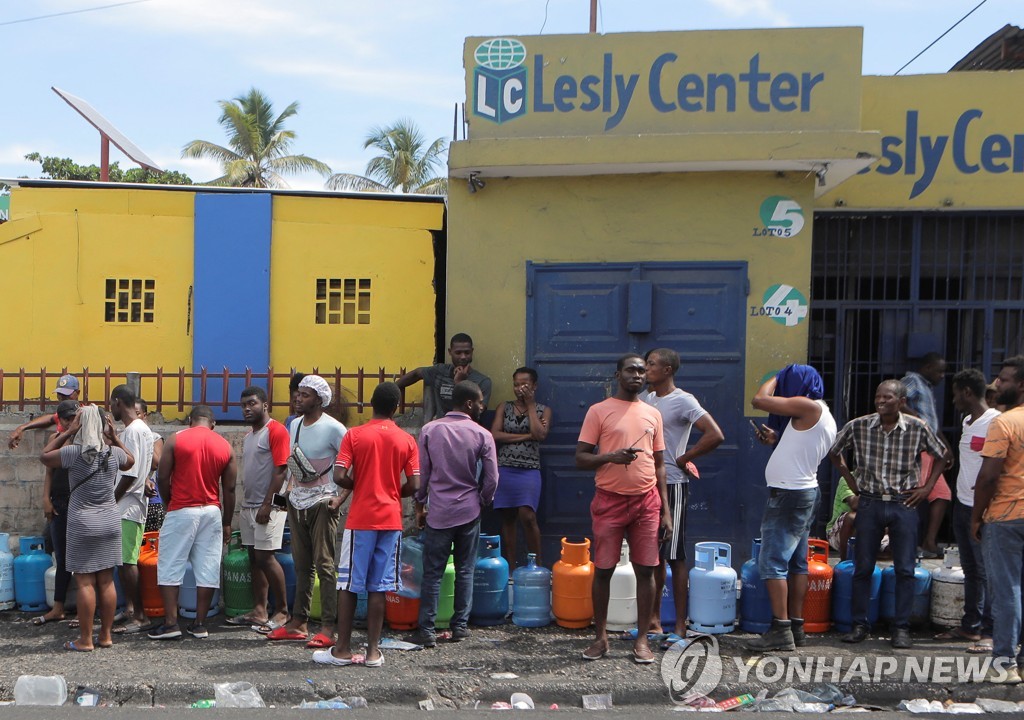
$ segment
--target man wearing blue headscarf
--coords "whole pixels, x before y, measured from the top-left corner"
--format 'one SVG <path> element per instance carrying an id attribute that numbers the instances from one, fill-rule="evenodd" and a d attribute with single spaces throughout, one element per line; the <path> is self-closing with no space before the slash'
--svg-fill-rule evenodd
<path id="1" fill-rule="evenodd" d="M 817 476 L 818 466 L 827 454 L 837 434 L 836 424 L 823 398 L 823 382 L 818 372 L 808 365 L 790 365 L 762 385 L 751 401 L 755 409 L 770 412 L 769 422 L 757 431 L 758 440 L 776 446 L 764 470 L 770 496 L 763 517 L 761 531 L 762 544 L 758 563 L 760 576 L 764 579 L 772 607 L 773 619 L 769 631 L 746 645 L 754 651 L 789 650 L 805 644 L 803 625 L 803 606 L 808 584 L 807 548 L 810 529 L 820 498 Z"/>

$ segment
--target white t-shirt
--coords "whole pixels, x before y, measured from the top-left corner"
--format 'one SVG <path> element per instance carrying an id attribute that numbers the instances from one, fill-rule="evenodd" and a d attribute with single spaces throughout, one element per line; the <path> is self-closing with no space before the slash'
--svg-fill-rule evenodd
<path id="1" fill-rule="evenodd" d="M 817 487 L 817 468 L 834 443 L 837 433 L 837 426 L 826 403 L 821 400 L 816 400 L 821 407 L 821 414 L 815 425 L 806 430 L 798 430 L 793 427 L 791 419 L 764 469 L 768 487 L 790 490 L 803 490 Z"/>
<path id="2" fill-rule="evenodd" d="M 120 483 L 123 477 L 130 476 L 135 479 L 117 504 L 122 519 L 142 524 L 146 522 L 148 507 L 148 500 L 145 496 L 145 481 L 149 474 L 152 462 L 154 443 L 154 437 L 147 424 L 141 419 L 137 418 L 123 429 L 118 438 L 134 458 L 135 464 L 127 471 L 118 471 L 116 483 Z"/>
<path id="3" fill-rule="evenodd" d="M 993 408 L 989 408 L 972 423 L 968 423 L 968 418 L 964 418 L 962 426 L 962 435 L 959 443 L 960 463 L 957 480 L 957 498 L 964 506 L 973 507 L 974 501 L 974 491 L 976 480 L 981 468 L 982 462 L 981 450 L 984 445 L 989 425 L 994 418 L 1000 415 L 999 411 Z"/>
<path id="4" fill-rule="evenodd" d="M 687 482 L 688 478 L 675 461 L 686 452 L 690 434 L 694 423 L 707 413 L 692 394 L 677 388 L 661 398 L 653 391 L 641 395 L 642 401 L 656 408 L 662 415 L 666 450 L 664 460 L 667 484 L 676 484 Z"/>
<path id="5" fill-rule="evenodd" d="M 322 473 L 318 481 L 308 484 L 297 482 L 294 477 L 288 501 L 298 510 L 308 509 L 320 501 L 338 495 L 338 487 L 333 480 L 333 469 L 340 450 L 341 442 L 348 429 L 343 424 L 326 414 L 322 415 L 313 425 L 304 425 L 302 416 L 297 417 L 289 429 L 292 448 L 296 443 L 297 434 L 299 448 L 316 471 Z"/>

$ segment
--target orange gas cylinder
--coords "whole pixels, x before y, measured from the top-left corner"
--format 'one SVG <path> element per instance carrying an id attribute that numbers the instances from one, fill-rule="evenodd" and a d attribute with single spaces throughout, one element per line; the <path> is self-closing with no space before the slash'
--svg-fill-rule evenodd
<path id="1" fill-rule="evenodd" d="M 809 539 L 808 544 L 808 587 L 804 603 L 804 628 L 806 632 L 821 633 L 828 631 L 830 627 L 831 594 L 833 575 L 833 568 L 828 564 L 829 546 L 827 541 L 818 539 Z"/>
<path id="2" fill-rule="evenodd" d="M 150 532 L 144 534 L 138 561 L 139 578 L 144 612 L 148 617 L 153 618 L 163 617 L 165 613 L 162 597 L 157 581 L 157 571 L 159 532 Z"/>
<path id="3" fill-rule="evenodd" d="M 585 539 L 580 543 L 570 543 L 566 538 L 562 538 L 561 559 L 554 564 L 552 572 L 552 610 L 558 625 L 568 628 L 586 628 L 593 622 L 592 586 L 594 575 L 594 566 L 590 559 L 590 539 Z"/>
<path id="4" fill-rule="evenodd" d="M 392 630 L 412 630 L 418 627 L 418 616 L 420 605 L 420 598 L 407 597 L 397 593 L 385 592 L 385 619 Z"/>

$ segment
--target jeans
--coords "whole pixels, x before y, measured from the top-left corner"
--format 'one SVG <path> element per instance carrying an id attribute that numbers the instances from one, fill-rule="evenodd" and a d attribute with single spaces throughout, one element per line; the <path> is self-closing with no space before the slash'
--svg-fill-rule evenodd
<path id="1" fill-rule="evenodd" d="M 449 555 L 453 554 L 456 575 L 454 593 L 454 612 L 451 622 L 452 629 L 467 627 L 472 601 L 474 578 L 480 532 L 480 520 L 478 518 L 470 522 L 450 528 L 436 529 L 427 525 L 424 532 L 423 569 L 419 618 L 419 626 L 422 632 L 433 637 L 435 633 L 435 625 L 441 581 Z"/>
<path id="2" fill-rule="evenodd" d="M 871 579 L 882 538 L 888 528 L 893 563 L 896 575 L 895 596 L 895 613 L 892 628 L 909 629 L 914 592 L 914 579 L 915 559 L 918 535 L 918 518 L 916 509 L 907 507 L 899 498 L 889 501 L 867 497 L 862 494 L 859 501 L 856 522 L 857 541 L 855 547 L 852 608 L 852 619 L 854 624 L 871 628 L 868 618 Z"/>
<path id="3" fill-rule="evenodd" d="M 988 580 L 988 587 L 992 596 L 993 644 L 993 658 L 1003 662 L 1014 662 L 1021 632 L 1021 575 L 1024 562 L 1024 519 L 987 523 L 982 526 L 982 545 Z"/>
<path id="4" fill-rule="evenodd" d="M 952 521 L 954 534 L 959 550 L 961 566 L 965 576 L 964 591 L 965 596 L 964 613 L 961 623 L 961 629 L 972 634 L 979 634 L 984 637 L 992 637 L 992 610 L 991 606 L 992 594 L 987 592 L 986 570 L 981 543 L 974 540 L 970 532 L 972 508 L 956 501 L 953 508 Z"/>
<path id="5" fill-rule="evenodd" d="M 785 579 L 791 574 L 808 575 L 808 538 L 820 497 L 820 490 L 816 487 L 802 490 L 790 490 L 770 488 L 770 495 L 761 525 L 761 548 L 758 561 L 758 569 L 761 577 L 766 580 Z"/>

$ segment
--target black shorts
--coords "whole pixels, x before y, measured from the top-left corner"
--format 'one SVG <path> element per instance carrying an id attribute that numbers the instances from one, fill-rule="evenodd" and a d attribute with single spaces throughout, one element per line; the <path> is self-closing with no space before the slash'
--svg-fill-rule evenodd
<path id="1" fill-rule="evenodd" d="M 688 482 L 667 485 L 667 490 L 669 502 L 669 508 L 673 523 L 672 533 L 669 537 L 661 546 L 661 558 L 670 561 L 685 561 L 686 557 L 685 546 L 685 535 L 686 515 L 688 500 Z"/>

